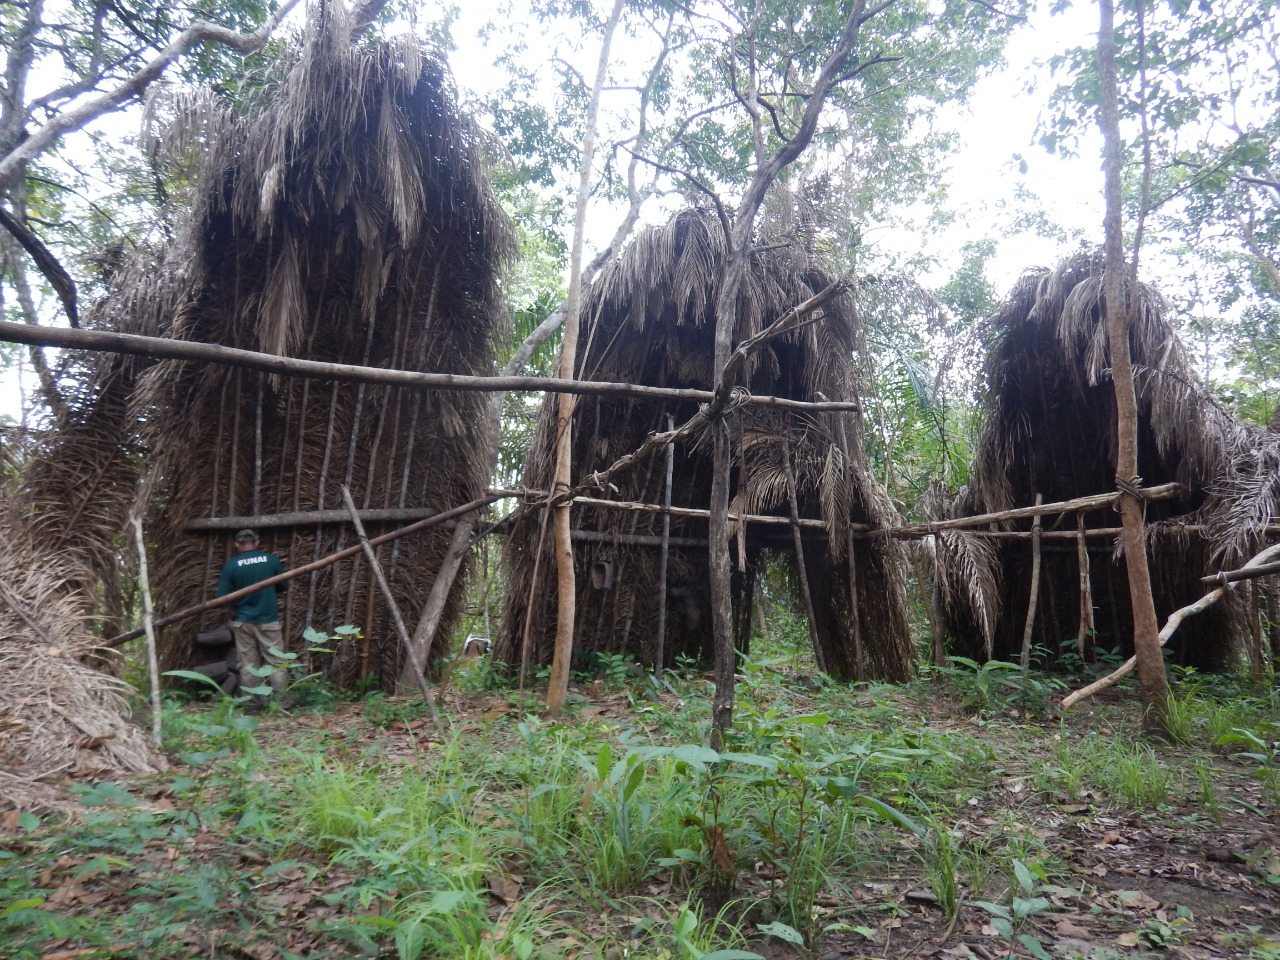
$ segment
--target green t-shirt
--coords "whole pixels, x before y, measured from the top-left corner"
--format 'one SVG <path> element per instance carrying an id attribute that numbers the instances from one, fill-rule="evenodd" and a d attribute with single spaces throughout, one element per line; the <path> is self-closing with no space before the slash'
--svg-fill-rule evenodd
<path id="1" fill-rule="evenodd" d="M 284 572 L 281 562 L 276 555 L 260 550 L 252 550 L 238 553 L 227 560 L 222 569 L 217 593 L 219 597 L 278 575 Z M 285 592 L 289 586 L 287 581 L 246 596 L 233 604 L 233 619 L 243 623 L 269 623 L 279 619 L 277 592 Z"/>

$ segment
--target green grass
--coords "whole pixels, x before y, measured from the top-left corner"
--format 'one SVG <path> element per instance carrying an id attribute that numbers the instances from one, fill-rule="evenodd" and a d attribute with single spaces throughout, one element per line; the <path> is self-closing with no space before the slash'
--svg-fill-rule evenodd
<path id="1" fill-rule="evenodd" d="M 0 934 L 14 958 L 38 958 L 57 949 L 114 949 L 163 958 L 200 956 L 197 940 L 214 930 L 247 946 L 299 942 L 315 956 L 471 957 L 482 960 L 563 956 L 571 939 L 584 957 L 697 957 L 714 950 L 750 949 L 747 935 L 766 931 L 815 946 L 830 920 L 821 903 L 857 904 L 835 926 L 869 931 L 897 901 L 866 902 L 867 883 L 891 873 L 932 891 L 944 919 L 979 899 L 1014 909 L 1008 887 L 1019 863 L 1049 877 L 1065 867 L 1020 811 L 1023 802 L 1088 800 L 1140 814 L 1180 801 L 1217 816 L 1220 768 L 1238 766 L 1243 779 L 1272 764 L 1210 754 L 1210 735 L 1229 721 L 1250 723 L 1257 742 L 1214 748 L 1234 754 L 1270 746 L 1266 699 L 1232 701 L 1202 687 L 1184 698 L 1192 741 L 1176 750 L 1061 724 L 1051 733 L 998 713 L 922 723 L 923 691 L 916 686 L 798 684 L 784 662 L 762 658 L 744 662 L 729 760 L 704 749 L 711 689 L 704 677 L 672 675 L 667 702 L 653 703 L 638 680 L 628 689 L 634 706 L 626 717 L 556 723 L 517 709 L 427 742 L 398 727 L 417 719 L 417 704 L 372 696 L 358 718 L 302 732 L 287 718 L 268 719 L 270 735 L 226 702 L 210 708 L 166 707 L 166 746 L 177 759 L 173 770 L 151 781 L 83 786 L 84 825 L 64 828 L 27 817 L 20 837 L 0 841 Z M 94 890 L 108 878 L 129 894 L 87 911 L 40 909 L 68 882 Z M 298 910 L 272 900 L 275 889 L 312 900 Z M 917 830 L 883 812 L 891 808 L 908 813 Z M 1013 781 L 1040 788 L 1010 795 Z"/>

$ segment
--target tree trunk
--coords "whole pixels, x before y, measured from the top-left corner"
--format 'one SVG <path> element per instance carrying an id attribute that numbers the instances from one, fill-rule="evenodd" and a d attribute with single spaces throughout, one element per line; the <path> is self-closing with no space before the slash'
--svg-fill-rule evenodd
<path id="1" fill-rule="evenodd" d="M 590 195 L 591 177 L 599 104 L 607 73 L 611 41 L 622 12 L 623 0 L 616 0 L 604 31 L 583 144 L 570 266 L 570 279 L 559 368 L 561 376 L 572 379 L 575 373 L 582 281 L 582 261 L 586 214 Z M 552 717 L 560 717 L 567 692 L 576 610 L 576 590 L 571 533 L 571 501 L 553 507 L 553 550 L 556 560 L 558 611 L 554 654 L 547 695 L 547 712 Z M 572 421 L 576 400 L 572 394 L 562 394 L 559 401 L 555 475 L 553 489 L 557 493 L 567 491 L 571 485 Z"/>
<path id="2" fill-rule="evenodd" d="M 1144 531 L 1144 500 L 1131 491 L 1141 483 L 1138 470 L 1138 413 L 1128 337 L 1138 308 L 1136 274 L 1126 279 L 1123 245 L 1122 170 L 1122 144 L 1119 120 L 1113 0 L 1100 0 L 1101 20 L 1098 44 L 1100 119 L 1104 141 L 1105 197 L 1106 201 L 1104 297 L 1113 381 L 1117 407 L 1117 481 L 1126 490 L 1119 499 L 1134 630 L 1133 643 L 1144 704 L 1143 725 L 1149 732 L 1164 733 L 1170 692 L 1159 640 L 1159 628 L 1153 603 Z"/>

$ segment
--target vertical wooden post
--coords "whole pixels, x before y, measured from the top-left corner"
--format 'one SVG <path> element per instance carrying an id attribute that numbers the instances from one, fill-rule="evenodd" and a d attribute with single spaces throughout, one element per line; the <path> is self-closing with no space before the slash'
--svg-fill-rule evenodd
<path id="1" fill-rule="evenodd" d="M 852 526 L 847 530 L 847 558 L 850 619 L 854 652 L 855 670 L 855 680 L 862 681 L 867 678 L 864 647 L 862 639 L 857 587 L 857 569 Z"/>
<path id="2" fill-rule="evenodd" d="M 818 668 L 823 674 L 828 672 L 825 657 L 817 627 L 815 611 L 810 590 L 803 550 L 803 543 L 799 522 L 796 482 L 789 451 L 789 441 L 782 440 L 783 463 L 787 484 L 791 529 L 797 564 L 797 574 L 808 621 L 810 636 Z"/>
<path id="3" fill-rule="evenodd" d="M 1249 582 L 1250 663 L 1251 671 L 1251 678 L 1255 684 L 1261 682 L 1263 676 L 1265 661 L 1260 584 L 1255 578 Z"/>
<path id="4" fill-rule="evenodd" d="M 1085 528 L 1084 512 L 1076 512 L 1077 540 L 1077 552 L 1079 576 L 1079 626 L 1077 638 L 1077 653 L 1083 665 L 1086 656 L 1088 635 L 1095 630 L 1091 585 L 1090 564 Z"/>
<path id="5" fill-rule="evenodd" d="M 659 565 L 659 599 L 657 633 L 657 641 L 654 670 L 655 677 L 661 678 L 664 668 L 665 643 L 668 595 L 668 585 L 667 581 L 668 567 L 672 489 L 674 462 L 674 444 L 667 443 L 665 453 L 666 459 L 663 504 L 662 534 Z M 667 431 L 674 431 L 674 421 L 672 415 L 667 415 Z"/>
<path id="6" fill-rule="evenodd" d="M 518 685 L 519 692 L 523 694 L 527 668 L 530 656 L 531 634 L 534 615 L 534 607 L 539 581 L 540 569 L 550 509 L 549 505 L 544 505 L 541 514 L 540 529 L 534 556 L 534 563 L 526 606 L 525 619 L 522 631 L 521 658 Z"/>
<path id="7" fill-rule="evenodd" d="M 372 573 L 378 584 L 388 605 L 395 628 L 402 642 L 407 657 L 412 666 L 433 724 L 439 733 L 443 731 L 433 695 L 422 664 L 419 660 L 393 594 L 386 580 L 373 548 L 370 544 L 348 486 L 344 483 L 341 489 L 344 503 L 351 517 L 352 523 Z"/>
<path id="8" fill-rule="evenodd" d="M 1041 543 L 1042 517 L 1038 514 L 1033 518 L 1032 533 L 1032 566 L 1029 602 L 1021 649 L 1021 669 L 1025 673 L 1029 670 L 1031 642 L 1038 602 L 1041 559 Z M 1038 492 L 1035 496 L 1035 505 L 1040 507 L 1044 496 Z"/>
<path id="9" fill-rule="evenodd" d="M 155 744 L 159 746 L 161 742 L 161 705 L 160 678 L 156 637 L 154 626 L 154 612 L 150 587 L 146 552 L 141 520 L 138 514 L 134 513 L 130 517 L 139 563 L 139 574 L 143 603 L 143 624 L 146 638 L 152 720 L 151 735 Z"/>
<path id="10" fill-rule="evenodd" d="M 253 514 L 258 515 L 262 512 L 261 491 L 263 476 L 263 447 L 264 387 L 265 373 L 260 371 L 257 376 L 255 408 L 254 433 L 254 458 L 251 499 Z"/>

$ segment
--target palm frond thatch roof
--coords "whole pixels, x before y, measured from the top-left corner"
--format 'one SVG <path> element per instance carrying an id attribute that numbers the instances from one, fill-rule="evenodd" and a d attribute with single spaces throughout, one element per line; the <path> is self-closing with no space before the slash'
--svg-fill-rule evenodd
<path id="1" fill-rule="evenodd" d="M 932 516 L 970 516 L 1032 504 L 1038 492 L 1047 503 L 1115 490 L 1116 414 L 1105 325 L 1100 261 L 1080 255 L 1054 270 L 1028 270 L 990 323 L 992 346 L 986 366 L 985 420 L 969 482 L 950 503 L 932 508 Z M 1147 503 L 1148 540 L 1157 613 L 1161 619 L 1202 594 L 1200 578 L 1212 570 L 1226 543 L 1206 535 L 1202 525 L 1221 515 L 1229 498 L 1222 484 L 1251 437 L 1196 383 L 1159 293 L 1143 285 L 1131 342 L 1139 409 L 1139 467 L 1145 485 L 1178 482 L 1188 489 L 1181 498 Z M 957 651 L 978 657 L 1012 658 L 1019 652 L 1029 598 L 1031 550 L 1026 540 L 987 541 L 958 532 L 934 539 L 932 557 L 946 621 Z M 1079 567 L 1074 540 L 1044 542 L 1039 608 L 1033 641 L 1055 658 L 1066 641 L 1075 642 L 1079 617 Z M 1089 551 L 1097 646 L 1126 651 L 1132 635 L 1124 561 L 1114 539 L 1092 539 Z M 1234 641 L 1242 635 L 1242 606 L 1233 597 L 1184 624 L 1175 638 L 1174 648 L 1183 661 L 1204 667 L 1224 666 L 1235 655 Z M 1088 528 L 1119 526 L 1116 514 L 1095 511 L 1085 517 Z M 1001 524 L 1005 530 L 1028 530 L 1031 521 Z M 1260 514 L 1250 518 L 1255 531 L 1267 519 Z M 1059 529 L 1074 529 L 1073 517 L 1058 522 Z M 1244 469 L 1256 482 L 1261 473 Z"/>
<path id="2" fill-rule="evenodd" d="M 862 449 L 862 421 L 855 414 L 786 415 L 767 408 L 745 407 L 730 418 L 733 453 L 733 511 L 787 515 L 784 445 L 793 464 L 801 516 L 822 519 L 825 537 L 805 531 L 804 550 L 822 648 L 829 671 L 844 678 L 855 675 L 852 635 L 856 629 L 866 650 L 866 675 L 897 678 L 907 675 L 911 657 L 902 587 L 902 551 L 891 542 L 858 540 L 853 551 L 857 602 L 850 604 L 849 522 L 888 523 L 894 511 L 870 475 Z M 724 248 L 723 232 L 715 216 L 688 209 L 661 226 L 648 229 L 603 270 L 584 298 L 578 376 L 670 386 L 709 388 L 713 381 L 713 317 Z M 651 663 L 656 649 L 659 515 L 578 506 L 573 509 L 578 577 L 576 648 L 628 654 Z M 858 395 L 851 366 L 858 321 L 850 299 L 842 295 L 824 306 L 822 319 L 771 343 L 755 356 L 742 378 L 751 392 L 800 399 L 852 400 Z M 514 525 L 507 551 L 509 574 L 502 631 L 494 655 L 510 664 L 521 661 L 527 619 L 533 663 L 550 660 L 555 617 L 549 541 L 540 537 L 540 518 L 531 512 Z M 739 343 L 828 285 L 831 279 L 803 242 L 788 236 L 791 207 L 775 202 L 776 235 L 754 259 L 739 298 L 734 340 Z M 573 477 L 582 477 L 640 446 L 647 434 L 694 415 L 695 405 L 639 403 L 633 400 L 579 400 L 574 427 Z M 706 520 L 673 517 L 670 533 L 681 545 L 671 549 L 666 663 L 680 655 L 709 656 L 710 615 L 705 542 Z M 741 533 L 734 587 L 740 649 L 746 647 L 755 572 L 767 548 L 793 558 L 789 531 L 753 525 Z M 711 466 L 708 436 L 676 449 L 672 504 L 703 509 L 709 501 Z M 658 456 L 624 474 L 596 495 L 621 501 L 661 503 L 665 472 Z M 543 407 L 524 478 L 527 485 L 544 490 L 553 472 L 554 403 Z M 542 546 L 541 585 L 530 594 L 540 542 Z"/>
<path id="3" fill-rule="evenodd" d="M 94 319 L 103 326 L 300 357 L 417 370 L 480 374 L 493 372 L 493 344 L 505 326 L 497 275 L 514 250 L 513 230 L 485 181 L 481 132 L 459 113 L 443 57 L 408 36 L 381 42 L 360 39 L 341 3 L 312 10 L 300 48 L 287 54 L 275 81 L 245 108 L 225 103 L 211 90 L 183 97 L 162 147 L 190 184 L 182 227 L 151 259 L 133 264 Z M 488 408 L 482 396 L 280 378 L 231 368 L 172 361 L 149 364 L 109 360 L 82 368 L 86 399 L 30 486 L 43 507 L 63 502 L 41 521 L 55 527 L 86 506 L 76 479 L 99 466 L 100 441 L 119 442 L 140 457 L 110 462 L 113 495 L 100 501 L 90 529 L 83 524 L 68 536 L 85 545 L 97 571 L 135 496 L 149 504 L 157 607 L 170 611 L 211 597 L 231 533 L 192 533 L 189 521 L 340 508 L 344 483 L 360 507 L 441 510 L 477 497 L 489 470 L 473 437 Z M 329 669 L 340 682 L 373 674 L 394 679 L 400 657 L 382 600 L 362 559 L 325 570 L 294 586 L 283 613 L 287 636 L 350 622 L 364 628 L 365 641 L 341 652 Z M 449 539 L 442 528 L 382 549 L 380 558 L 407 618 L 417 615 Z M 353 542 L 345 524 L 264 528 L 264 546 L 295 567 Z M 166 666 L 187 665 L 190 631 L 174 630 L 163 652 Z M 459 593 L 444 616 L 443 636 L 459 609 Z M 96 404 L 110 384 L 111 410 Z"/>

